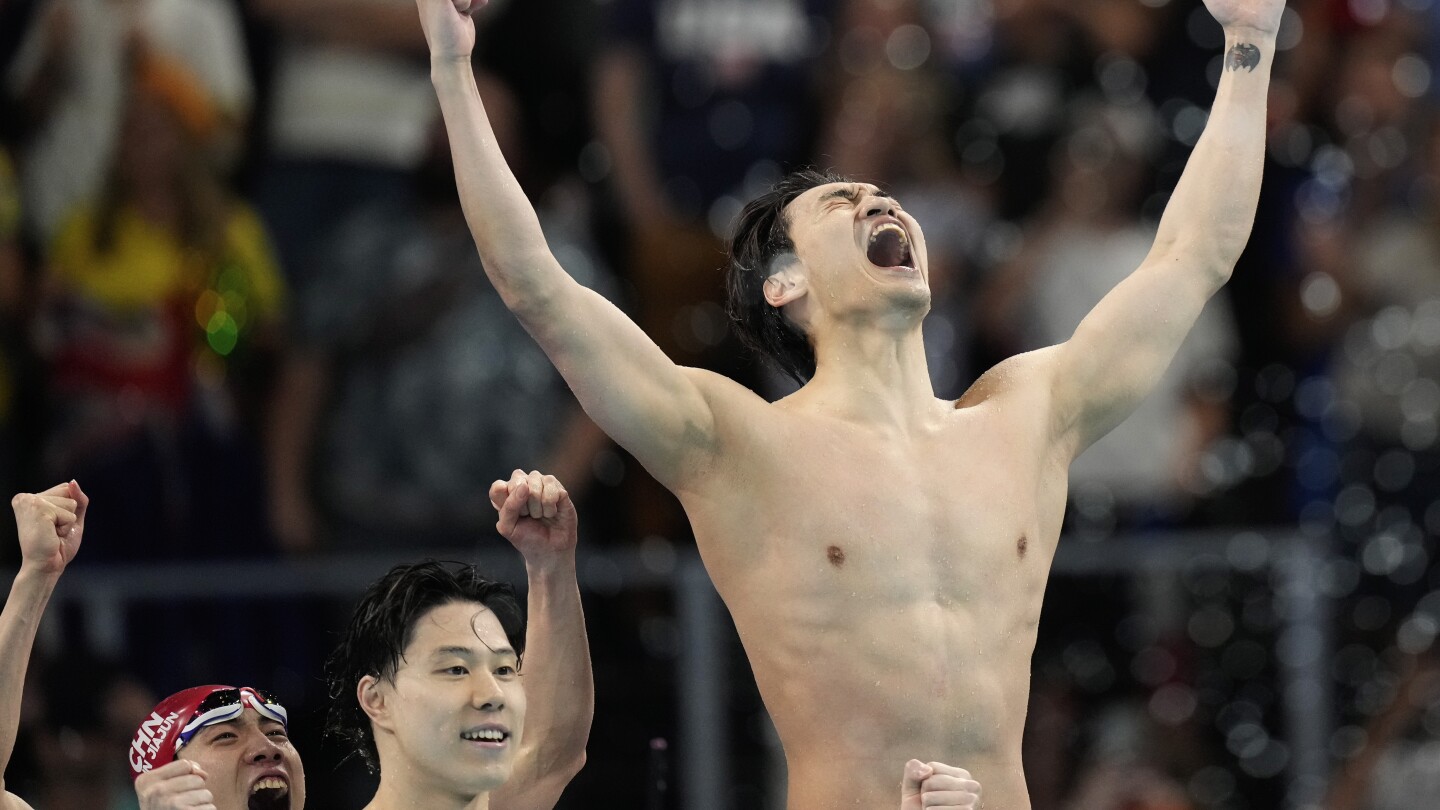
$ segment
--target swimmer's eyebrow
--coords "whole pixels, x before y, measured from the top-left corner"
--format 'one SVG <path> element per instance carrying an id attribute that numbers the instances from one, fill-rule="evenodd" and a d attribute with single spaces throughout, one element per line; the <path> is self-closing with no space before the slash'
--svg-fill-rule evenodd
<path id="1" fill-rule="evenodd" d="M 478 660 L 479 652 L 474 648 L 463 646 L 447 646 L 436 649 L 431 655 L 432 660 L 450 656 L 459 657 L 466 660 Z M 511 647 L 499 647 L 488 651 L 493 655 L 502 657 L 506 656 L 518 658 L 517 654 Z"/>
<path id="2" fill-rule="evenodd" d="M 819 202 L 823 203 L 833 199 L 844 199 L 856 204 L 869 190 L 862 186 L 852 185 L 836 189 L 822 196 Z M 873 195 L 885 198 L 891 198 L 890 193 L 877 188 L 873 190 Z"/>

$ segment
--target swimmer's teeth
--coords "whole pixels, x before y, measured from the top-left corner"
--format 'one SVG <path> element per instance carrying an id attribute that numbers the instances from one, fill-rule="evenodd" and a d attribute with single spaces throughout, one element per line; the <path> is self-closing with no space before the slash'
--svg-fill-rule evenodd
<path id="1" fill-rule="evenodd" d="M 505 738 L 504 732 L 494 729 L 485 729 L 483 730 L 462 732 L 462 738 L 473 741 L 503 742 Z"/>
<path id="2" fill-rule="evenodd" d="M 288 784 L 282 779 L 275 777 L 266 777 L 259 780 L 252 786 L 251 793 L 257 793 L 262 790 L 271 789 L 275 790 L 288 791 Z"/>
<path id="3" fill-rule="evenodd" d="M 903 245 L 908 245 L 908 234 L 898 224 L 887 222 L 875 229 L 870 239 L 871 244 L 875 241 L 881 233 L 888 231 L 894 231 L 897 235 Z"/>

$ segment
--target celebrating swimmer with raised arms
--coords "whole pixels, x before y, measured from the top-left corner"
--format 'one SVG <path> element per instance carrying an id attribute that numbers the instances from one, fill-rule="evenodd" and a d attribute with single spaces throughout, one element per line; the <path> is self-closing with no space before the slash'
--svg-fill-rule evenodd
<path id="1" fill-rule="evenodd" d="M 591 417 L 678 497 L 690 518 L 704 562 L 732 615 L 786 752 L 790 808 L 893 807 L 894 773 L 913 755 L 962 764 L 984 785 L 987 805 L 1008 810 L 1030 807 L 1020 756 L 1037 622 L 1066 499 L 1068 464 L 1125 417 L 1160 377 L 1208 299 L 1226 282 L 1250 234 L 1260 185 L 1268 82 L 1284 0 L 1204 0 L 1226 34 L 1224 66 L 1208 124 L 1167 207 L 1149 257 L 1094 308 L 1067 342 L 1008 359 L 981 377 L 959 401 L 939 400 L 931 390 L 920 327 L 930 305 L 927 253 L 920 225 L 893 199 L 871 185 L 812 173 L 790 176 L 743 211 L 730 252 L 731 307 L 741 334 L 807 382 L 797 393 L 772 404 L 723 376 L 675 365 L 621 311 L 565 274 L 544 241 L 535 213 L 500 154 L 470 64 L 478 0 L 417 0 L 432 58 L 432 77 L 449 131 L 464 208 L 487 272 L 500 295 L 557 366 Z"/>

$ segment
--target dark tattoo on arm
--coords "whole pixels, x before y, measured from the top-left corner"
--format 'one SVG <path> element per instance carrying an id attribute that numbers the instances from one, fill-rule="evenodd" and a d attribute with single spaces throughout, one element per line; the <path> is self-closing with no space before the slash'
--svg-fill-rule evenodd
<path id="1" fill-rule="evenodd" d="M 1254 45 L 1242 43 L 1232 47 L 1225 57 L 1225 69 L 1232 71 L 1243 69 L 1252 72 L 1259 64 L 1261 55 L 1259 48 Z"/>

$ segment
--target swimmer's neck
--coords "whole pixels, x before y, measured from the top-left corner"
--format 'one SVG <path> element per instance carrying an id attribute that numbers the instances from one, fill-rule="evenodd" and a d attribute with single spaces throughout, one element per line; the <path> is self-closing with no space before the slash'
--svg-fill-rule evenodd
<path id="1" fill-rule="evenodd" d="M 801 390 L 785 401 L 792 407 L 817 410 L 850 421 L 892 426 L 904 429 L 929 424 L 945 408 L 935 397 L 930 378 L 919 321 L 909 328 L 893 331 L 877 329 L 873 323 L 834 323 L 814 340 L 817 362 L 816 374 Z"/>

